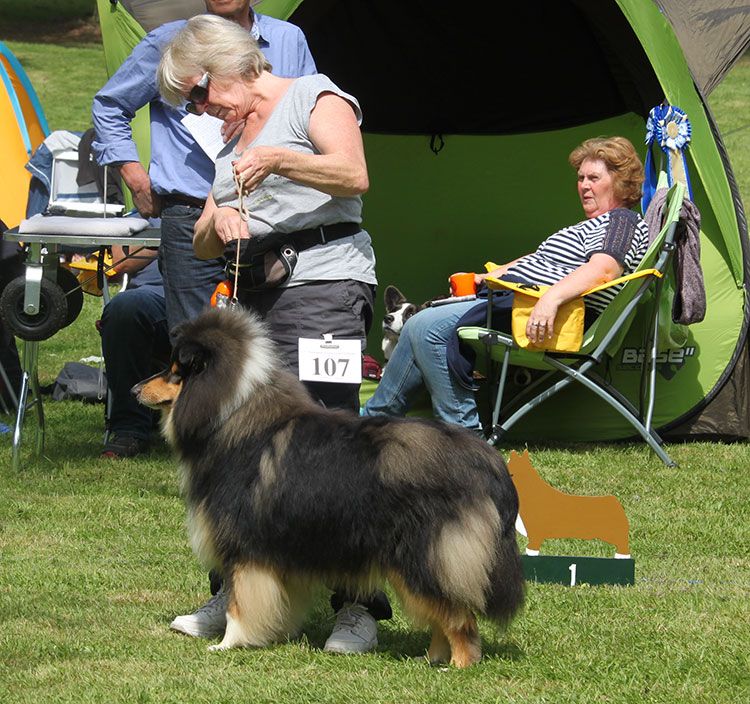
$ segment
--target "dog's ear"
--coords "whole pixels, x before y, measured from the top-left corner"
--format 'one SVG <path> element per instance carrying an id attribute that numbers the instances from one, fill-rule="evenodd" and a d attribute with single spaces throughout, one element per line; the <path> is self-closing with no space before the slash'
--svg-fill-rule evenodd
<path id="1" fill-rule="evenodd" d="M 177 360 L 182 376 L 185 378 L 196 375 L 205 370 L 210 354 L 208 350 L 201 345 L 189 342 L 187 342 L 178 346 L 176 353 Z"/>
<path id="2" fill-rule="evenodd" d="M 388 285 L 384 292 L 384 301 L 386 312 L 392 312 L 396 310 L 407 301 L 406 297 L 401 293 L 399 289 L 392 285 Z"/>
<path id="3" fill-rule="evenodd" d="M 204 345 L 188 338 L 184 338 L 178 342 L 173 355 L 183 385 L 172 412 L 179 445 L 183 447 L 198 446 L 205 442 L 210 433 L 214 432 L 216 417 L 226 391 L 221 382 L 216 380 L 216 374 L 209 373 L 212 355 L 211 350 Z"/>

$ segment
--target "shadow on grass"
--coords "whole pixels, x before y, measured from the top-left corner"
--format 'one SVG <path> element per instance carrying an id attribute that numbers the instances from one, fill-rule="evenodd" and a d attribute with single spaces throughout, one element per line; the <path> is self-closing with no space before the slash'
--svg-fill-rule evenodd
<path id="1" fill-rule="evenodd" d="M 34 20 L 13 18 L 4 18 L 0 32 L 0 40 L 7 41 L 55 44 L 61 46 L 77 46 L 81 44 L 101 44 L 101 31 L 98 20 L 92 17 L 88 18 L 71 18 L 58 21 L 41 17 Z"/>
<path id="2" fill-rule="evenodd" d="M 425 657 L 429 646 L 430 636 L 426 631 L 417 630 L 406 633 L 399 629 L 390 629 L 382 621 L 379 625 L 378 640 L 378 652 L 389 654 L 394 660 L 417 659 Z M 482 643 L 483 657 L 506 662 L 514 662 L 526 658 L 525 654 L 515 643 L 498 639 L 482 637 Z"/>
<path id="3" fill-rule="evenodd" d="M 430 635 L 427 630 L 410 628 L 403 619 L 398 617 L 393 621 L 386 620 L 378 622 L 378 645 L 375 652 L 391 657 L 394 661 L 415 660 L 425 658 L 430 642 Z M 483 632 L 482 639 L 483 657 L 505 662 L 515 662 L 526 658 L 524 651 L 515 643 L 509 640 L 500 628 L 491 624 L 489 633 Z M 322 651 L 334 622 L 333 616 L 319 618 L 320 611 L 316 610 L 315 618 L 306 622 L 303 630 L 311 648 Z M 488 627 L 484 623 L 482 631 L 487 631 Z"/>

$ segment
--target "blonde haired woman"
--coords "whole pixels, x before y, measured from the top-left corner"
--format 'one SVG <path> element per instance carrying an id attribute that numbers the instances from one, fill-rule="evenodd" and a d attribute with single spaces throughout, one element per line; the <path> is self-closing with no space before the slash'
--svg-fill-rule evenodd
<path id="1" fill-rule="evenodd" d="M 158 71 L 160 91 L 165 99 L 175 105 L 186 101 L 188 112 L 211 115 L 227 122 L 244 121 L 244 130 L 218 154 L 213 190 L 195 227 L 194 248 L 199 258 L 208 259 L 225 255 L 231 263 L 240 242 L 241 263 L 237 293 L 241 304 L 263 315 L 285 363 L 297 373 L 299 337 L 320 339 L 327 332 L 340 339 L 357 339 L 364 345 L 371 320 L 375 279 L 375 259 L 369 234 L 362 227 L 362 196 L 369 184 L 360 128 L 362 114 L 357 100 L 320 74 L 293 79 L 277 77 L 247 32 L 220 18 L 206 15 L 192 18 L 165 50 Z M 341 592 L 335 592 L 331 603 L 338 612 L 335 628 L 324 649 L 331 652 L 365 652 L 377 644 L 375 619 L 391 617 L 390 605 L 382 592 L 361 603 Z M 281 246 L 291 245 L 290 275 L 275 287 L 264 287 L 248 276 L 254 265 Z M 359 410 L 359 385 L 310 382 L 307 389 L 326 406 Z"/>

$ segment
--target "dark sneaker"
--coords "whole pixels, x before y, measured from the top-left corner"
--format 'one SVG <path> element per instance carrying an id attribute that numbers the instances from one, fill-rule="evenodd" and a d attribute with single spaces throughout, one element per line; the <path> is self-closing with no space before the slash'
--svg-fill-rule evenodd
<path id="1" fill-rule="evenodd" d="M 105 445 L 100 457 L 114 459 L 129 458 L 145 452 L 149 449 L 149 444 L 148 440 L 134 436 L 122 434 L 123 435 L 112 436 Z"/>

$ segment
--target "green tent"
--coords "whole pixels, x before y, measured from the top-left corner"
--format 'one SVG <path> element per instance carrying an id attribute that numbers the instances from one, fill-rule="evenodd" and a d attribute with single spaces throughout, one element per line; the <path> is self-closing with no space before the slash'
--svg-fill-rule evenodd
<path id="1" fill-rule="evenodd" d="M 456 3 L 416 0 L 404 3 L 334 0 L 264 0 L 257 10 L 288 19 L 304 29 L 319 69 L 362 102 L 371 188 L 365 199 L 365 222 L 375 241 L 380 285 L 396 284 L 415 302 L 445 292 L 449 272 L 480 269 L 485 260 L 504 261 L 532 250 L 545 235 L 581 216 L 567 155 L 584 137 L 620 133 L 643 145 L 647 112 L 665 99 L 688 113 L 693 129 L 688 161 L 695 202 L 702 213 L 702 257 L 708 300 L 706 320 L 691 327 L 685 343 L 664 351 L 659 370 L 655 424 L 664 435 L 750 436 L 745 286 L 748 273 L 747 227 L 727 156 L 704 96 L 748 45 L 748 10 L 740 3 L 692 3 L 643 0 L 538 0 L 532 3 Z M 571 390 L 548 401 L 511 431 L 514 439 L 615 439 L 632 435 L 630 427 L 585 391 Z M 638 396 L 642 326 L 635 324 L 614 365 L 602 372 L 634 399 Z"/>
<path id="2" fill-rule="evenodd" d="M 304 30 L 319 69 L 361 100 L 371 188 L 365 199 L 365 223 L 375 242 L 381 288 L 393 282 L 417 303 L 445 291 L 447 277 L 452 271 L 481 269 L 485 260 L 504 261 L 534 249 L 543 236 L 582 216 L 566 155 L 587 136 L 621 134 L 642 145 L 648 111 L 665 100 L 685 110 L 692 124 L 692 141 L 687 153 L 694 198 L 702 214 L 702 258 L 709 308 L 704 322 L 691 326 L 686 340 L 680 346 L 664 348 L 659 365 L 655 425 L 664 436 L 750 438 L 750 406 L 745 285 L 748 275 L 748 245 L 746 221 L 726 152 L 704 97 L 748 45 L 750 20 L 746 6 L 735 0 L 686 3 L 675 0 L 541 0 L 531 3 L 452 3 L 430 0 L 390 3 L 374 0 L 263 0 L 258 11 L 293 21 Z M 547 402 L 513 429 L 512 439 L 615 440 L 633 435 L 630 427 L 591 395 L 572 389 Z M 634 399 L 638 397 L 643 330 L 637 320 L 614 363 L 601 372 Z M 376 329 L 370 339 L 370 352 L 377 355 L 380 339 Z M 525 381 L 519 373 L 514 381 L 519 388 Z"/>

